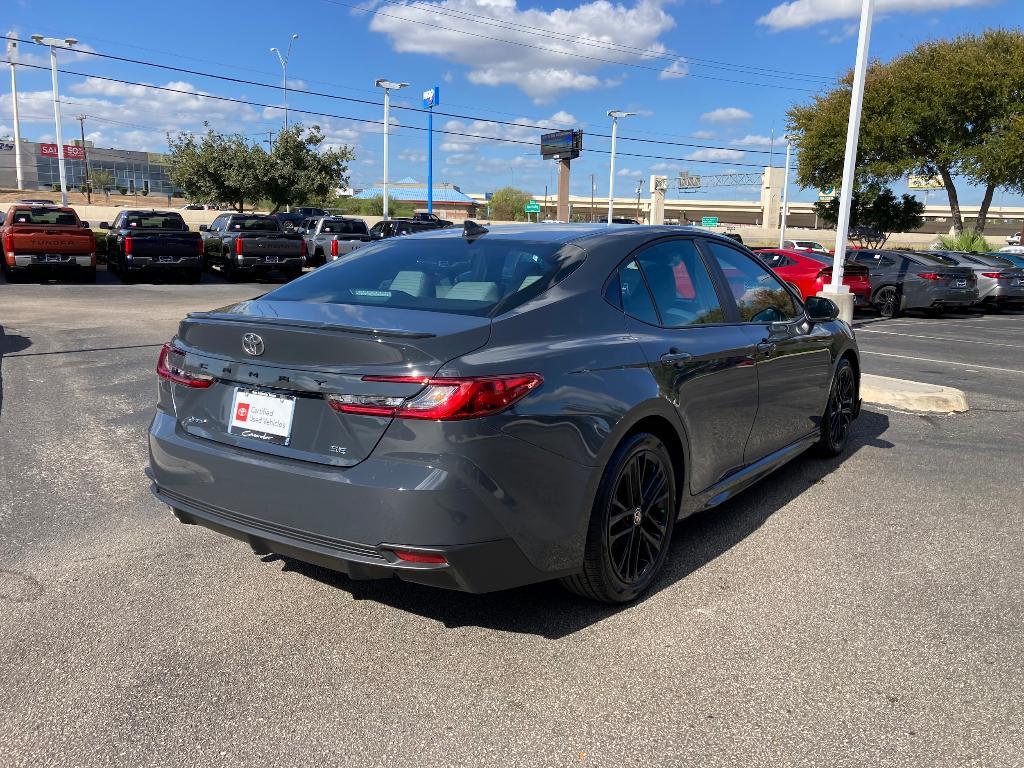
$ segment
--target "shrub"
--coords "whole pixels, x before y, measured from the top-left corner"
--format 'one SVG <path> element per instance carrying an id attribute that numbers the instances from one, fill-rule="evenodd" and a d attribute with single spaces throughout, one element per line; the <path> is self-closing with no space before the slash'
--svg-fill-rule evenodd
<path id="1" fill-rule="evenodd" d="M 960 252 L 983 253 L 994 250 L 982 234 L 972 230 L 955 235 L 942 235 L 937 239 L 942 249 L 952 251 Z"/>

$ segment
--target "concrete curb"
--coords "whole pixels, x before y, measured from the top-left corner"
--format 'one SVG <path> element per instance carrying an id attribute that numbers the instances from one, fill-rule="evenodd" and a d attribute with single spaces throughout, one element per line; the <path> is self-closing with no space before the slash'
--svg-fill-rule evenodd
<path id="1" fill-rule="evenodd" d="M 969 408 L 966 394 L 961 390 L 949 387 L 868 374 L 863 374 L 861 378 L 861 397 L 864 402 L 889 406 L 903 410 L 919 412 L 950 413 L 966 412 Z"/>

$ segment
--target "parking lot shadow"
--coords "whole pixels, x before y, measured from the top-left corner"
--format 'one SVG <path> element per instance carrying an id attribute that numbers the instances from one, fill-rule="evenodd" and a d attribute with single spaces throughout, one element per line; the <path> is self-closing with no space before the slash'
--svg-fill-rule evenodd
<path id="1" fill-rule="evenodd" d="M 11 354 L 22 351 L 32 345 L 29 338 L 15 334 L 8 334 L 3 326 L 0 326 L 0 414 L 2 414 L 4 398 L 3 373 L 3 358 L 5 354 Z"/>
<path id="2" fill-rule="evenodd" d="M 420 586 L 396 580 L 355 581 L 342 574 L 277 555 L 264 556 L 264 562 L 282 562 L 282 569 L 297 572 L 348 592 L 357 600 L 374 600 L 397 609 L 439 621 L 448 627 L 472 626 L 557 639 L 578 631 L 631 606 L 611 606 L 590 602 L 566 592 L 557 583 L 549 582 L 497 593 L 474 595 Z M 865 409 L 855 424 L 847 451 L 838 459 L 824 460 L 808 455 L 797 459 L 742 494 L 717 508 L 688 518 L 677 525 L 662 577 L 645 599 L 685 578 L 753 534 L 777 511 L 838 468 L 857 451 L 866 446 L 888 448 L 894 445 L 881 438 L 890 425 L 887 415 Z"/>

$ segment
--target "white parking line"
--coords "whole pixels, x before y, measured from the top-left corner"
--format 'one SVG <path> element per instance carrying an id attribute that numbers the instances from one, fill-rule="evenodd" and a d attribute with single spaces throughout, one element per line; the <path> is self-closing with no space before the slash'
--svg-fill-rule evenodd
<path id="1" fill-rule="evenodd" d="M 857 333 L 871 333 L 900 336 L 912 338 L 936 340 L 954 342 L 962 342 L 972 344 L 976 344 L 1024 349 L 1022 345 L 1009 344 L 994 342 L 979 341 L 961 338 L 941 337 L 896 332 L 877 329 L 863 328 L 858 328 Z"/>
<path id="2" fill-rule="evenodd" d="M 904 355 L 875 352 L 860 350 L 860 355 L 871 355 L 933 363 L 962 367 L 972 369 L 982 369 L 1002 372 L 1013 373 L 1024 375 L 1024 370 L 1002 368 L 975 364 L 959 363 L 951 361 L 935 359 L 915 357 Z"/>

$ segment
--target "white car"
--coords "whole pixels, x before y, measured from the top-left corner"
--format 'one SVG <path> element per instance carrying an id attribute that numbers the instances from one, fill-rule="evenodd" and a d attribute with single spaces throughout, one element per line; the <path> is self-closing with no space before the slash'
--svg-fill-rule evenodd
<path id="1" fill-rule="evenodd" d="M 1021 246 L 1022 234 L 1023 233 L 1019 232 L 1014 234 L 1007 237 L 1007 244 L 1011 246 Z"/>
<path id="2" fill-rule="evenodd" d="M 788 249 L 799 250 L 805 250 L 823 253 L 828 253 L 828 249 L 823 245 L 815 241 L 801 240 L 785 240 L 783 247 Z"/>

